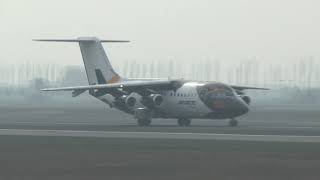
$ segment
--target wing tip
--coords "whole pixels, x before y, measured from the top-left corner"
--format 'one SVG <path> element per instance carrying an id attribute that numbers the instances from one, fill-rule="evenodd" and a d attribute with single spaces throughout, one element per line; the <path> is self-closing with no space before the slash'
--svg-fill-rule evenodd
<path id="1" fill-rule="evenodd" d="M 270 88 L 264 88 L 256 87 L 242 86 L 231 85 L 232 88 L 240 90 L 270 90 Z"/>

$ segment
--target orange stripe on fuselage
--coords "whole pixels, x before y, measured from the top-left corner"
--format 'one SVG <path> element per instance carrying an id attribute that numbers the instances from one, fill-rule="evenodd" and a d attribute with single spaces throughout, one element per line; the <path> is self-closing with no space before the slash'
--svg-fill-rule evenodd
<path id="1" fill-rule="evenodd" d="M 120 81 L 120 76 L 117 75 L 113 76 L 108 82 L 107 80 L 107 84 L 110 84 L 115 83 Z"/>

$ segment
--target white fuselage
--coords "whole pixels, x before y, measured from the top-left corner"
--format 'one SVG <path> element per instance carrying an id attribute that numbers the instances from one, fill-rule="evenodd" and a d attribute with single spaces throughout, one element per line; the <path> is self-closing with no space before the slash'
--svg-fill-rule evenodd
<path id="1" fill-rule="evenodd" d="M 212 113 L 216 110 L 214 108 L 210 108 L 200 99 L 199 94 L 197 88 L 201 87 L 205 85 L 205 83 L 199 82 L 186 82 L 179 88 L 175 91 L 171 90 L 163 90 L 158 92 L 163 97 L 163 102 L 158 106 L 154 107 L 155 112 L 161 112 L 159 116 L 155 116 L 155 118 L 179 118 L 183 117 L 188 118 L 202 118 L 209 119 L 205 117 L 210 113 Z M 96 97 L 113 107 L 118 107 L 114 105 L 115 99 L 113 96 L 107 94 L 102 96 Z M 138 93 L 133 93 L 129 95 L 136 98 L 138 103 L 133 107 L 130 108 L 133 110 L 139 108 L 144 107 L 144 105 L 140 103 L 141 97 Z M 234 100 L 242 102 L 243 101 L 239 98 L 235 96 L 233 97 L 227 97 L 223 100 Z M 216 119 L 214 118 L 208 118 L 211 119 Z M 120 107 L 119 109 L 123 111 Z"/>
<path id="2" fill-rule="evenodd" d="M 198 118 L 202 117 L 211 112 L 211 111 L 200 99 L 197 92 L 197 87 L 203 85 L 202 83 L 193 82 L 190 82 L 186 83 L 180 88 L 175 92 L 173 91 L 165 91 L 161 92 L 162 97 L 163 95 L 164 100 L 163 102 L 158 108 L 163 111 L 166 112 L 169 117 L 181 117 Z"/>

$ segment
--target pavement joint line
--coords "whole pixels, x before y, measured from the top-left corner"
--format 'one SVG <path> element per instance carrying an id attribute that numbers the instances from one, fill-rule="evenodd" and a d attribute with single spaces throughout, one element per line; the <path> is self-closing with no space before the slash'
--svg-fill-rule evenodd
<path id="1" fill-rule="evenodd" d="M 204 133 L 185 133 L 163 132 L 136 132 L 114 131 L 90 131 L 68 130 L 41 130 L 19 129 L 0 129 L 0 135 L 15 135 L 38 136 L 59 136 L 66 137 L 64 136 L 76 137 L 93 137 L 116 138 L 127 138 L 162 139 L 179 139 L 216 140 L 224 140 L 247 141 L 251 141 L 274 142 L 307 142 L 320 143 L 320 136 L 308 136 L 286 135 L 263 135 L 241 134 L 226 134 Z"/>
<path id="2" fill-rule="evenodd" d="M 9 125 L 24 124 L 34 124 L 34 126 L 49 125 L 98 125 L 107 126 L 110 124 L 100 123 L 94 123 L 96 124 L 85 122 L 75 122 L 71 123 L 65 122 L 58 122 L 54 123 L 50 122 L 17 122 L 11 123 L 13 122 L 10 122 L 6 123 L 0 123 L 1 124 Z M 320 127 L 318 126 L 291 126 L 285 127 L 287 126 L 280 127 L 272 126 L 247 126 L 243 125 L 245 126 L 239 126 L 239 128 L 251 128 L 270 129 L 316 129 Z M 135 124 L 126 124 L 129 126 L 135 126 Z M 170 127 L 179 127 L 177 126 L 167 126 Z M 226 127 L 224 126 L 214 126 L 217 127 Z M 151 128 L 156 127 L 158 126 L 151 126 Z M 207 126 L 210 127 L 212 126 Z M 205 127 L 204 125 L 203 127 Z"/>

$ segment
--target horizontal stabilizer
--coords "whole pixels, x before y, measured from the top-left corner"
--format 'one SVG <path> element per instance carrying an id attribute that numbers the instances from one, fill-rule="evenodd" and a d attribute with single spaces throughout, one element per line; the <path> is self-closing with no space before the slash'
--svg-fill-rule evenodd
<path id="1" fill-rule="evenodd" d="M 78 37 L 80 38 L 72 39 L 33 39 L 33 41 L 37 41 L 52 42 L 100 42 L 104 43 L 102 42 L 109 43 L 126 43 L 131 41 L 125 40 L 101 40 L 95 37 Z"/>

